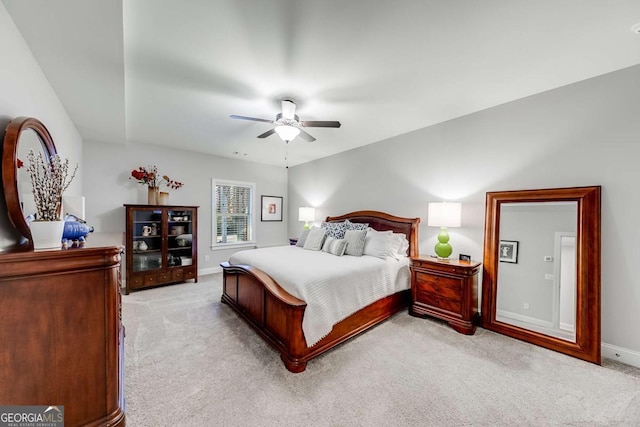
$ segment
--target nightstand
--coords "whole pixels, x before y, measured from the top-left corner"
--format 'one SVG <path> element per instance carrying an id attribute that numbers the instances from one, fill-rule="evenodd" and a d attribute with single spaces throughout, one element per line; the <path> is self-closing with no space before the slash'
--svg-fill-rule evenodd
<path id="1" fill-rule="evenodd" d="M 409 314 L 420 317 L 432 316 L 447 321 L 452 328 L 461 333 L 469 335 L 474 334 L 478 320 L 477 277 L 481 264 L 473 261 L 442 260 L 425 255 L 411 258 L 411 283 L 412 303 L 409 309 Z"/>

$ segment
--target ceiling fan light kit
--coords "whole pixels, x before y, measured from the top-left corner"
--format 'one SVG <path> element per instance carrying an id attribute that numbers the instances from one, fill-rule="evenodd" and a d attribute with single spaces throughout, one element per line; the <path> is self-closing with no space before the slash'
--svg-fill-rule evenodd
<path id="1" fill-rule="evenodd" d="M 291 141 L 300 134 L 300 129 L 293 126 L 287 125 L 279 125 L 275 127 L 276 134 L 277 133 L 283 141 L 287 142 Z"/>
<path id="2" fill-rule="evenodd" d="M 288 143 L 294 139 L 299 135 L 307 142 L 312 142 L 316 140 L 315 138 L 300 128 L 303 127 L 320 127 L 339 128 L 342 124 L 338 121 L 300 121 L 298 115 L 295 114 L 296 104 L 290 100 L 282 100 L 282 112 L 277 114 L 275 120 L 270 120 L 245 116 L 231 115 L 230 117 L 236 119 L 272 123 L 276 125 L 275 128 L 257 136 L 260 138 L 265 138 L 275 133 L 279 135 L 282 140 Z"/>

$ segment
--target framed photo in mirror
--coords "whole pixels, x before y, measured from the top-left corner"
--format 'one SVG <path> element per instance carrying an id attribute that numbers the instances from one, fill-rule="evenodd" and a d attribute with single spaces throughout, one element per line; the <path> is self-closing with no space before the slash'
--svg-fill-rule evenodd
<path id="1" fill-rule="evenodd" d="M 499 261 L 502 262 L 513 263 L 517 263 L 518 253 L 518 247 L 519 241 L 514 241 L 500 240 L 499 251 Z"/>

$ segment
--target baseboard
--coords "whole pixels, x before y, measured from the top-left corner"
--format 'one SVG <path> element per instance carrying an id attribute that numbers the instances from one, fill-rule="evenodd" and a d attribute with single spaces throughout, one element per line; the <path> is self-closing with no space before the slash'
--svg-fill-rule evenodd
<path id="1" fill-rule="evenodd" d="M 201 269 L 198 270 L 198 275 L 201 276 L 213 274 L 220 273 L 222 272 L 222 268 L 218 266 L 218 267 L 205 268 Z"/>
<path id="2" fill-rule="evenodd" d="M 497 310 L 497 317 L 507 318 L 527 323 L 546 328 L 550 328 L 553 326 L 552 322 L 546 321 L 536 318 L 508 311 L 502 310 Z"/>
<path id="3" fill-rule="evenodd" d="M 606 343 L 602 343 L 601 348 L 601 353 L 602 357 L 610 359 L 629 365 L 640 368 L 640 352 L 611 345 Z"/>

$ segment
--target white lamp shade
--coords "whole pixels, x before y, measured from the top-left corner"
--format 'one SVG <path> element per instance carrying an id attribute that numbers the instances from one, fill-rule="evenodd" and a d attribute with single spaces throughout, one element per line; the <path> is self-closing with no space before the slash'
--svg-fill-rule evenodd
<path id="1" fill-rule="evenodd" d="M 275 130 L 283 141 L 292 141 L 300 132 L 301 131 L 297 128 L 292 126 L 286 125 L 280 125 L 275 127 Z"/>
<path id="2" fill-rule="evenodd" d="M 299 221 L 303 221 L 307 222 L 316 220 L 315 219 L 315 209 L 312 207 L 300 207 L 299 210 Z"/>
<path id="3" fill-rule="evenodd" d="M 461 203 L 438 202 L 434 202 L 428 204 L 428 226 L 441 227 L 461 227 Z"/>

